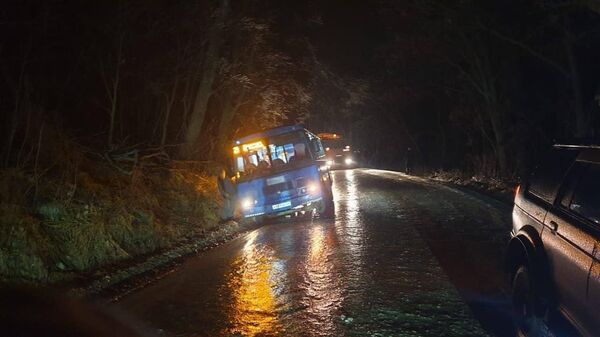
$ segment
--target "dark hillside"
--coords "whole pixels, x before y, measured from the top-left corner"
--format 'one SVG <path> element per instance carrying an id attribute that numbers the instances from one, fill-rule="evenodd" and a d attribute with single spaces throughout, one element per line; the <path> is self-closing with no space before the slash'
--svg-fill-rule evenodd
<path id="1" fill-rule="evenodd" d="M 148 159 L 141 159 L 132 165 L 124 165 L 118 162 L 109 163 L 97 153 L 91 152 L 72 142 L 54 139 L 49 147 L 44 147 L 45 155 L 54 159 L 51 164 L 39 162 L 38 172 L 19 168 L 9 168 L 0 170 L 0 277 L 5 281 L 25 281 L 51 283 L 71 280 L 75 277 L 98 268 L 170 247 L 199 235 L 218 223 L 218 202 L 213 165 L 173 161 L 157 164 Z"/>

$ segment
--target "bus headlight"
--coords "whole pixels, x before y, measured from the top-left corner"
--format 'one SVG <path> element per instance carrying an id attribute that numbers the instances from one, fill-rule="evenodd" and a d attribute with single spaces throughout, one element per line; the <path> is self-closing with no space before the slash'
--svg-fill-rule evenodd
<path id="1" fill-rule="evenodd" d="M 247 210 L 248 210 L 253 206 L 254 202 L 255 201 L 251 198 L 244 198 L 246 199 L 242 199 L 241 204 L 242 209 Z"/>
<path id="2" fill-rule="evenodd" d="M 346 165 L 351 165 L 353 162 L 352 158 L 348 158 L 350 157 L 344 159 L 346 160 L 344 161 Z"/>
<path id="3" fill-rule="evenodd" d="M 310 183 L 309 183 L 307 187 L 307 191 L 311 194 L 318 192 L 319 188 L 319 184 L 312 182 Z"/>

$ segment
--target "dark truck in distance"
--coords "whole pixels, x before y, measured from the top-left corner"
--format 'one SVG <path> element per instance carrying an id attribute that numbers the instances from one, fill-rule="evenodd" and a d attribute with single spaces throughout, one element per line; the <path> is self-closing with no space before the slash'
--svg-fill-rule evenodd
<path id="1" fill-rule="evenodd" d="M 528 180 L 517 188 L 512 216 L 513 224 L 510 242 L 507 251 L 507 271 L 510 277 L 512 289 L 511 295 L 519 330 L 522 334 L 534 333 L 539 324 L 558 312 L 565 318 L 584 336 L 598 335 L 600 327 L 600 146 L 588 146 L 556 145 L 551 156 L 542 163 Z"/>
<path id="2" fill-rule="evenodd" d="M 346 139 L 339 134 L 335 133 L 319 133 L 318 136 L 322 141 L 326 152 L 326 164 L 332 169 L 344 169 L 356 167 L 357 163 L 356 152 L 352 147 L 348 139 Z"/>

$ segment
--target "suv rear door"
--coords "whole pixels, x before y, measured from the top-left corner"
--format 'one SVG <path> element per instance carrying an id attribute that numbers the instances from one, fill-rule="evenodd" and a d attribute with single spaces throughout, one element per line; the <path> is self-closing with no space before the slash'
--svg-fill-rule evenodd
<path id="1" fill-rule="evenodd" d="M 546 154 L 545 158 L 531 176 L 525 186 L 525 198 L 515 198 L 515 206 L 513 210 L 513 230 L 515 234 L 525 225 L 532 226 L 540 235 L 544 228 L 543 223 L 547 213 L 550 211 L 555 201 L 561 184 L 567 172 L 574 162 L 578 153 L 577 151 L 553 151 Z"/>
<path id="2" fill-rule="evenodd" d="M 579 214 L 576 202 L 581 187 L 589 183 L 585 174 L 588 169 L 587 164 L 580 162 L 576 162 L 569 172 L 562 187 L 556 202 L 544 220 L 545 229 L 542 234 L 542 239 L 548 258 L 560 307 L 570 320 L 581 328 L 587 324 L 589 318 L 587 312 L 589 310 L 587 298 L 589 272 L 592 266 L 592 258 L 596 245 L 596 239 L 590 234 L 593 230 Z"/>
<path id="3" fill-rule="evenodd" d="M 597 163 L 593 164 L 589 164 L 576 187 L 570 202 L 569 208 L 578 219 L 580 224 L 584 225 L 589 236 L 586 241 L 594 241 L 593 258 L 593 265 L 590 273 L 586 291 L 587 294 L 585 322 L 588 331 L 600 331 L 600 317 L 599 313 L 600 305 L 600 247 L 598 240 L 600 237 L 600 164 Z"/>

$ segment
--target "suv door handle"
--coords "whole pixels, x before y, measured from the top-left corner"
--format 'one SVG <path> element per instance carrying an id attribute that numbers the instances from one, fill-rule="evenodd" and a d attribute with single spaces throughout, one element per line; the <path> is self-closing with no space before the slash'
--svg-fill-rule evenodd
<path id="1" fill-rule="evenodd" d="M 550 221 L 549 223 L 551 232 L 555 235 L 558 229 L 558 223 L 557 223 L 554 221 Z"/>

